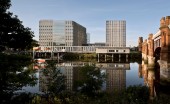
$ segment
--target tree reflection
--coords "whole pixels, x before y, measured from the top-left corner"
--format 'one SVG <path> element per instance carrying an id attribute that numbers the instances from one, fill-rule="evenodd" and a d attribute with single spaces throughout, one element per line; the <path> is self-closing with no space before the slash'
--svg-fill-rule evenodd
<path id="1" fill-rule="evenodd" d="M 51 95 L 56 95 L 63 91 L 65 88 L 65 77 L 60 71 L 57 67 L 56 69 L 56 61 L 50 60 L 52 61 L 48 61 L 47 63 L 47 67 L 44 69 L 43 70 L 43 75 L 44 75 L 43 79 L 41 75 L 41 80 L 42 82 L 40 83 L 43 83 L 48 86 L 46 86 L 47 91 L 44 92 L 49 95 L 53 94 Z"/>
<path id="2" fill-rule="evenodd" d="M 86 94 L 90 96 L 93 96 L 96 92 L 100 90 L 104 81 L 105 81 L 106 75 L 106 74 L 101 72 L 101 70 L 93 65 L 89 66 L 91 65 L 85 65 L 84 67 L 80 67 L 79 72 L 79 77 L 75 84 L 76 85 L 76 89 L 82 93 Z"/>
<path id="3" fill-rule="evenodd" d="M 30 85 L 34 85 L 36 82 L 36 78 L 34 78 L 31 74 L 31 70 L 27 69 L 29 68 L 23 68 L 31 64 L 31 58 L 25 56 L 13 55 L 0 54 L 0 85 L 1 83 L 0 90 L 0 103 L 9 103 L 11 101 L 15 91 L 20 90 L 23 86 Z"/>

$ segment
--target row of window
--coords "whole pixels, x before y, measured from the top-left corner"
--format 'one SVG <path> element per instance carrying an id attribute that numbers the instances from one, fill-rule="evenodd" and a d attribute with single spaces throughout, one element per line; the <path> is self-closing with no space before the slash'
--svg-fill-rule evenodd
<path id="1" fill-rule="evenodd" d="M 38 26 L 41 27 L 53 27 L 51 26 L 45 25 L 47 26 Z"/>
<path id="2" fill-rule="evenodd" d="M 40 28 L 47 27 L 54 27 L 52 26 L 45 25 L 43 26 L 39 26 Z M 72 28 L 74 26 L 70 25 L 67 25 L 64 27 L 68 27 Z"/>
<path id="3" fill-rule="evenodd" d="M 122 52 L 122 50 L 109 50 L 109 52 Z M 126 50 L 123 50 L 123 52 L 126 52 Z"/>
<path id="4" fill-rule="evenodd" d="M 68 24 L 72 24 L 72 21 L 67 21 L 64 23 Z"/>
<path id="5" fill-rule="evenodd" d="M 127 30 L 125 29 L 115 29 L 109 28 L 105 30 L 108 31 L 113 31 L 124 32 Z"/>
<path id="6" fill-rule="evenodd" d="M 47 40 L 51 40 L 52 42 L 52 38 L 47 38 L 49 37 L 45 38 L 41 38 L 38 40 L 42 41 Z"/>
<path id="7" fill-rule="evenodd" d="M 48 30 L 52 31 L 54 29 L 39 29 L 39 31 L 43 31 L 46 30 L 44 31 Z M 69 29 L 65 29 L 65 31 L 73 31 L 73 29 L 71 28 Z M 60 30 L 60 31 L 64 31 L 64 29 L 60 29 Z M 55 31 L 59 30 L 59 29 L 55 29 L 57 30 Z"/>
<path id="8" fill-rule="evenodd" d="M 51 35 L 53 33 L 51 32 L 39 32 L 39 34 L 46 34 L 47 36 L 47 34 Z"/>
<path id="9" fill-rule="evenodd" d="M 40 35 L 39 38 L 52 38 L 52 35 Z"/>
<path id="10" fill-rule="evenodd" d="M 39 31 L 46 30 L 51 30 L 52 32 L 52 29 L 39 29 Z"/>

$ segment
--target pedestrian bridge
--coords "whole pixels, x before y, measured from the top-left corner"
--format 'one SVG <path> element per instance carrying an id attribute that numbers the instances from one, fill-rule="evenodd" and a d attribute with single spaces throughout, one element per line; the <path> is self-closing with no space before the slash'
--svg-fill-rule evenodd
<path id="1" fill-rule="evenodd" d="M 116 47 L 100 46 L 42 46 L 38 47 L 34 47 L 33 50 L 33 57 L 34 59 L 38 58 L 53 59 L 60 59 L 60 57 L 61 57 L 66 53 L 96 53 L 98 58 L 98 63 L 99 61 L 99 59 L 104 57 L 105 63 L 110 56 L 112 59 L 112 63 L 114 60 L 114 56 L 115 58 L 117 54 L 118 56 L 118 58 L 120 62 L 122 57 L 124 57 L 128 62 L 128 56 L 130 52 L 130 48 L 128 47 Z"/>
<path id="2" fill-rule="evenodd" d="M 34 47 L 34 50 L 32 51 L 37 52 L 65 52 L 80 53 L 130 53 L 130 51 L 129 47 L 116 47 L 100 46 L 42 46 L 38 47 Z"/>

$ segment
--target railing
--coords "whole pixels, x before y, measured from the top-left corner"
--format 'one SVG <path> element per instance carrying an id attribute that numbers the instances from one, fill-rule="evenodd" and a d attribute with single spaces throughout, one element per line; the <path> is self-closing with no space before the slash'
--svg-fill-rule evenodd
<path id="1" fill-rule="evenodd" d="M 38 49 L 33 51 L 42 52 L 66 52 L 81 53 L 95 53 L 96 51 L 96 49 L 108 49 L 117 50 L 121 50 L 126 49 L 124 50 L 129 50 L 129 48 L 127 47 L 115 47 L 101 46 L 39 46 L 41 47 L 37 48 Z"/>

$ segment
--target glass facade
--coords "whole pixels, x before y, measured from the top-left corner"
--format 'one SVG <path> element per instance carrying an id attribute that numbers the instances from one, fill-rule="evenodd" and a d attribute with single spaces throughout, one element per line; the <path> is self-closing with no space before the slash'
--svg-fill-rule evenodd
<path id="1" fill-rule="evenodd" d="M 51 20 L 40 20 L 39 23 L 39 42 L 40 46 L 82 46 L 82 44 L 86 44 L 87 43 L 86 34 L 86 28 L 73 21 Z"/>
<path id="2" fill-rule="evenodd" d="M 53 46 L 64 45 L 65 45 L 65 21 L 54 21 L 53 24 Z"/>

